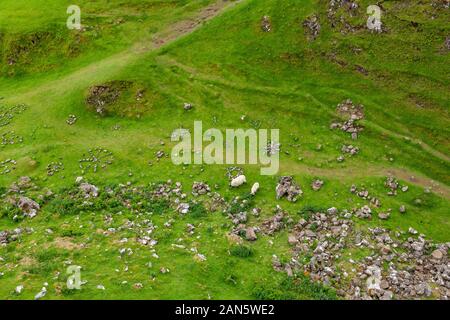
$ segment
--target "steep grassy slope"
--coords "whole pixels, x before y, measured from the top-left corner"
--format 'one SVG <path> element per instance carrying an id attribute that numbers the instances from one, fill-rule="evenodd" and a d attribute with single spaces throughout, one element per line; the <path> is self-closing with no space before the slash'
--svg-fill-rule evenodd
<path id="1" fill-rule="evenodd" d="M 1 64 L 0 75 L 16 79 L 28 75 L 27 80 L 44 77 L 43 72 L 57 70 L 61 73 L 68 73 L 88 64 L 99 60 L 129 47 L 139 41 L 149 41 L 153 34 L 169 24 L 188 16 L 191 12 L 211 2 L 210 0 L 196 1 L 156 1 L 152 0 L 136 1 L 81 1 L 76 4 L 81 8 L 82 30 L 69 30 L 66 26 L 66 21 L 69 16 L 66 11 L 71 2 L 60 0 L 51 2 L 35 0 L 33 1 L 3 1 L 0 5 L 0 48 Z M 14 80 L 5 84 L 10 83 L 15 86 L 18 82 Z"/>
<path id="2" fill-rule="evenodd" d="M 327 16 L 328 1 L 244 0 L 214 18 L 202 9 L 215 1 L 85 1 L 81 6 L 90 29 L 81 33 L 64 30 L 66 1 L 55 1 L 44 7 L 41 1 L 27 1 L 34 10 L 20 11 L 24 6 L 20 1 L 1 1 L 0 11 L 1 56 L 0 103 L 3 107 L 24 103 L 29 107 L 0 129 L 0 133 L 14 131 L 24 142 L 0 148 L 0 160 L 13 159 L 18 163 L 11 172 L 0 176 L 1 194 L 21 176 L 31 176 L 38 187 L 25 193 L 36 199 L 48 188 L 58 195 L 40 200 L 43 208 L 36 218 L 17 221 L 12 220 L 15 211 L 4 196 L 0 230 L 30 227 L 35 231 L 1 248 L 0 298 L 33 298 L 45 281 L 50 284 L 48 298 L 203 298 L 335 298 L 333 292 L 302 277 L 293 282 L 272 269 L 272 255 L 278 255 L 284 264 L 293 257 L 287 241 L 290 228 L 245 244 L 253 254 L 243 258 L 226 237 L 233 224 L 220 212 L 182 216 L 166 204 L 130 196 L 131 207 L 145 201 L 153 215 L 112 203 L 102 197 L 86 207 L 62 197 L 75 187 L 75 177 L 82 175 L 88 181 L 102 188 L 127 183 L 136 186 L 170 179 L 183 183 L 185 193 L 190 193 L 193 181 L 205 181 L 229 201 L 235 196 L 246 196 L 253 181 L 259 181 L 261 188 L 252 205 L 262 208 L 260 217 L 249 217 L 249 225 L 259 225 L 272 215 L 277 203 L 297 221 L 308 210 L 322 211 L 328 208 L 350 209 L 364 205 L 365 201 L 348 192 L 351 185 L 364 186 L 383 203 L 375 212 L 393 209 L 390 219 L 355 220 L 358 228 L 381 226 L 396 231 L 413 227 L 437 242 L 449 242 L 449 105 L 450 97 L 448 68 L 449 54 L 443 46 L 449 31 L 449 12 L 418 1 L 388 1 L 383 3 L 385 33 L 374 34 L 362 27 L 344 35 L 331 26 Z M 203 128 L 280 128 L 282 146 L 280 175 L 293 175 L 303 188 L 304 196 L 296 203 L 276 200 L 274 189 L 279 177 L 259 176 L 259 166 L 243 166 L 250 186 L 230 190 L 225 174 L 227 166 L 174 166 L 168 156 L 157 159 L 156 153 L 161 150 L 170 156 L 172 131 L 177 128 L 193 128 L 194 120 L 203 120 Z M 364 130 L 354 142 L 347 133 L 328 128 L 337 117 L 336 105 L 349 98 L 365 107 Z M 115 88 L 124 92 L 103 117 L 87 102 L 94 87 L 112 84 L 128 84 Z M 81 171 L 79 161 L 94 147 L 105 148 L 113 153 L 113 163 L 98 171 Z M 82 278 L 88 281 L 80 291 L 65 290 L 65 269 L 70 263 L 83 266 Z M 153 236 L 159 241 L 155 248 L 159 258 L 152 257 L 152 251 L 133 240 L 149 220 L 158 227 Z M 316 40 L 308 41 L 302 22 L 313 14 L 318 15 L 322 30 Z M 386 195 L 385 177 L 392 174 L 410 189 L 393 197 Z M 354 144 L 361 149 L 360 153 L 341 162 L 336 161 L 344 144 Z M 360 10 L 350 20 L 354 26 L 365 26 L 367 1 L 360 1 Z M 208 258 L 199 263 L 188 250 L 176 249 L 175 243 L 194 248 Z M 65 169 L 48 177 L 47 165 L 62 162 Z M 272 32 L 262 32 L 261 20 L 264 15 L 270 16 Z M 311 191 L 310 184 L 316 177 L 324 181 L 324 187 L 318 192 Z M 14 295 L 14 287 L 24 283 L 24 294 Z M 76 123 L 70 126 L 65 122 L 70 114 L 77 115 Z M 5 64 L 12 53 L 19 55 L 13 65 Z M 183 109 L 184 102 L 191 102 L 195 107 L 189 113 Z M 194 236 L 185 230 L 188 223 L 196 225 Z M 133 249 L 132 256 L 117 253 L 123 248 Z M 35 47 L 29 45 L 31 38 L 41 35 Z M 406 215 L 397 213 L 402 204 L 407 207 Z M 111 226 L 120 231 L 105 235 Z M 174 220 L 170 229 L 163 228 L 170 219 Z M 112 224 L 105 221 L 110 214 L 115 218 Z M 159 271 L 164 267 L 171 271 L 165 275 Z M 96 289 L 101 283 L 107 290 Z M 204 24 L 205 17 L 214 19 Z"/>

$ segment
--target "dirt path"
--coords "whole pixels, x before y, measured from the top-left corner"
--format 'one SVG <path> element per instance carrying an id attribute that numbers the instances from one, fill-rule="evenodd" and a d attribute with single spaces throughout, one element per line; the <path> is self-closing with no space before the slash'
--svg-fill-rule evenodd
<path id="1" fill-rule="evenodd" d="M 370 126 L 374 129 L 383 133 L 389 136 L 401 139 L 404 139 L 409 141 L 419 146 L 425 151 L 437 158 L 438 158 L 447 162 L 450 162 L 450 157 L 443 153 L 435 149 L 421 140 L 416 138 L 397 133 L 391 130 L 385 128 L 379 125 L 372 122 L 370 122 Z"/>
<path id="2" fill-rule="evenodd" d="M 342 181 L 349 181 L 362 178 L 369 176 L 374 177 L 382 177 L 393 176 L 400 180 L 406 181 L 414 185 L 424 188 L 429 188 L 430 191 L 446 199 L 450 199 L 450 188 L 446 185 L 438 182 L 420 173 L 401 168 L 392 168 L 369 166 L 363 166 L 344 168 L 317 168 L 295 163 L 283 164 L 282 162 L 281 171 L 289 172 L 289 174 L 307 173 L 314 176 L 325 177 L 332 179 L 338 179 Z"/>
<path id="3" fill-rule="evenodd" d="M 191 19 L 187 20 L 181 21 L 171 26 L 166 30 L 154 36 L 151 49 L 157 49 L 182 37 L 191 33 L 200 27 L 203 23 L 212 19 L 220 14 L 224 9 L 232 7 L 238 4 L 244 0 L 237 0 L 233 2 L 225 0 L 220 0 L 215 3 L 202 9 L 196 16 Z"/>

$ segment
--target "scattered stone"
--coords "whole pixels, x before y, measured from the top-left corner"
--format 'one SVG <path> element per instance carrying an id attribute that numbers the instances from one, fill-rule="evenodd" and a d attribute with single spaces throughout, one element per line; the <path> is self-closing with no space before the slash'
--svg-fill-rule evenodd
<path id="1" fill-rule="evenodd" d="M 338 209 L 334 207 L 330 207 L 332 208 L 327 209 L 327 213 L 331 215 L 336 215 L 338 213 Z"/>
<path id="2" fill-rule="evenodd" d="M 430 287 L 427 283 L 423 282 L 418 284 L 414 288 L 417 294 L 417 295 L 421 296 L 426 295 L 424 296 L 429 297 L 430 296 L 432 292 Z"/>
<path id="3" fill-rule="evenodd" d="M 252 214 L 257 217 L 259 216 L 261 212 L 261 208 L 253 208 L 252 210 Z"/>
<path id="4" fill-rule="evenodd" d="M 297 238 L 293 235 L 289 235 L 288 239 L 288 243 L 291 245 L 296 245 L 298 242 Z"/>
<path id="5" fill-rule="evenodd" d="M 21 294 L 22 291 L 24 287 L 23 285 L 20 285 L 15 288 L 15 293 L 17 294 Z"/>
<path id="6" fill-rule="evenodd" d="M 356 210 L 355 215 L 356 216 L 360 218 L 367 219 L 371 219 L 371 214 L 372 212 L 369 206 L 366 205 L 360 208 L 361 209 Z"/>
<path id="7" fill-rule="evenodd" d="M 207 260 L 206 256 L 202 254 L 198 253 L 194 255 L 194 260 L 198 262 L 203 262 Z"/>
<path id="8" fill-rule="evenodd" d="M 268 235 L 271 235 L 278 231 L 282 229 L 285 225 L 283 221 L 285 217 L 285 213 L 283 212 L 279 206 L 277 206 L 275 215 L 273 217 L 266 220 L 262 223 L 262 227 L 261 228 L 264 233 Z"/>
<path id="9" fill-rule="evenodd" d="M 444 42 L 443 48 L 447 51 L 450 51 L 450 36 L 447 36 Z"/>
<path id="10" fill-rule="evenodd" d="M 7 159 L 5 160 L 0 162 L 0 175 L 4 175 L 9 173 L 13 170 L 15 170 L 17 163 L 15 160 L 11 159 Z"/>
<path id="11" fill-rule="evenodd" d="M 124 91 L 131 87 L 132 83 L 127 81 L 112 81 L 105 84 L 92 86 L 89 91 L 88 95 L 86 99 L 86 103 L 95 110 L 98 115 L 102 116 L 106 116 L 108 112 L 107 108 L 111 105 L 118 101 Z"/>
<path id="12" fill-rule="evenodd" d="M 449 281 L 450 268 L 446 255 L 450 244 L 442 244 L 437 247 L 443 255 L 437 253 L 435 257 L 427 253 L 432 247 L 437 248 L 431 242 L 425 241 L 421 235 L 417 239 L 410 237 L 406 240 L 397 232 L 378 227 L 363 229 L 359 226 L 355 227 L 350 215 L 344 210 L 340 213 L 336 210 L 328 210 L 326 214 L 319 212 L 313 213 L 300 220 L 298 224 L 291 229 L 288 240 L 292 247 L 293 256 L 288 263 L 289 267 L 283 265 L 277 257 L 273 257 L 272 264 L 275 270 L 281 272 L 299 272 L 309 276 L 313 281 L 317 281 L 335 288 L 339 295 L 347 299 L 386 300 L 395 298 L 402 299 L 415 299 L 437 294 L 434 298 L 447 299 L 449 292 Z M 350 266 L 340 263 L 344 254 L 355 248 L 366 248 L 372 252 L 360 259 L 348 259 Z M 303 259 L 308 255 L 310 259 Z"/>
<path id="13" fill-rule="evenodd" d="M 14 131 L 9 131 L 2 133 L 0 136 L 0 145 L 1 147 L 5 147 L 11 145 L 13 145 L 24 142 L 23 141 L 23 137 L 16 135 Z"/>
<path id="14" fill-rule="evenodd" d="M 443 254 L 441 250 L 437 249 L 438 250 L 434 250 L 431 255 L 432 255 L 433 259 L 440 260 L 442 259 L 444 255 Z"/>
<path id="15" fill-rule="evenodd" d="M 80 190 L 85 198 L 97 198 L 99 194 L 99 189 L 94 185 L 87 183 L 81 183 L 79 187 Z"/>
<path id="16" fill-rule="evenodd" d="M 321 26 L 319 22 L 319 18 L 317 15 L 313 15 L 309 17 L 303 22 L 303 26 L 305 29 L 305 33 L 308 37 L 308 40 L 311 41 L 315 40 L 319 35 L 321 28 Z"/>
<path id="17" fill-rule="evenodd" d="M 33 228 L 16 228 L 12 230 L 8 230 L 0 231 L 0 244 L 2 245 L 6 245 L 14 241 L 17 241 L 24 234 L 31 234 L 35 231 L 34 230 Z M 2 260 L 1 258 L 0 261 Z"/>
<path id="18" fill-rule="evenodd" d="M 332 28 L 337 28 L 341 34 L 345 34 L 352 33 L 356 32 L 356 30 L 361 29 L 365 27 L 365 25 L 360 25 L 356 26 L 352 25 L 351 21 L 352 17 L 356 16 L 359 10 L 359 6 L 356 2 L 348 0 L 329 0 L 328 3 L 327 16 Z"/>
<path id="19" fill-rule="evenodd" d="M 390 214 L 391 213 L 385 213 L 382 212 L 378 213 L 378 215 L 379 219 L 383 220 L 387 220 L 389 218 Z"/>
<path id="20" fill-rule="evenodd" d="M 19 115 L 26 111 L 28 107 L 26 105 L 22 104 L 17 104 L 19 105 L 9 106 L 4 106 L 0 105 L 0 128 L 5 127 L 11 123 L 17 115 Z"/>
<path id="21" fill-rule="evenodd" d="M 11 241 L 9 232 L 7 231 L 0 231 L 0 243 L 1 245 L 5 245 L 9 243 Z"/>
<path id="22" fill-rule="evenodd" d="M 160 273 L 165 274 L 170 272 L 170 270 L 164 267 L 161 267 L 160 269 Z"/>
<path id="23" fill-rule="evenodd" d="M 351 145 L 343 145 L 343 146 L 341 150 L 342 152 L 347 153 L 353 156 L 359 153 L 359 148 Z"/>
<path id="24" fill-rule="evenodd" d="M 69 115 L 68 119 L 66 121 L 67 124 L 70 125 L 74 125 L 77 121 L 77 117 L 74 115 Z"/>
<path id="25" fill-rule="evenodd" d="M 210 188 L 206 183 L 202 182 L 194 182 L 194 183 L 192 187 L 192 193 L 195 197 L 196 196 L 208 194 L 211 190 Z"/>
<path id="26" fill-rule="evenodd" d="M 276 191 L 277 199 L 281 199 L 282 197 L 286 197 L 288 201 L 292 202 L 296 202 L 299 196 L 302 196 L 303 192 L 300 187 L 296 184 L 295 183 L 293 177 L 289 176 L 284 176 L 282 177 L 281 177 L 276 188 Z"/>
<path id="27" fill-rule="evenodd" d="M 88 150 L 88 155 L 84 154 L 82 159 L 78 161 L 80 164 L 80 168 L 84 172 L 91 169 L 95 172 L 97 172 L 99 168 L 103 169 L 112 164 L 114 159 L 112 152 L 102 148 L 96 147 L 96 148 Z"/>
<path id="28" fill-rule="evenodd" d="M 50 162 L 52 163 L 48 164 L 46 170 L 47 170 L 47 174 L 48 176 L 52 176 L 54 175 L 62 170 L 64 170 L 64 166 L 62 162 Z"/>
<path id="29" fill-rule="evenodd" d="M 135 283 L 133 286 L 134 289 L 138 290 L 143 288 L 143 284 L 141 283 Z"/>
<path id="30" fill-rule="evenodd" d="M 30 219 L 31 218 L 35 217 L 38 213 L 40 209 L 40 205 L 36 202 L 29 198 L 21 196 L 18 201 L 17 205 L 19 209 L 23 212 L 26 217 L 27 215 Z"/>
<path id="31" fill-rule="evenodd" d="M 388 195 L 393 196 L 397 195 L 397 190 L 400 189 L 404 192 L 408 191 L 409 187 L 407 186 L 400 186 L 400 185 L 396 178 L 392 176 L 390 176 L 386 178 L 385 185 L 388 189 L 391 189 L 388 191 Z"/>
<path id="32" fill-rule="evenodd" d="M 180 203 L 177 208 L 177 211 L 182 214 L 187 214 L 189 211 L 190 207 L 189 203 Z"/>
<path id="33" fill-rule="evenodd" d="M 348 99 L 338 105 L 336 111 L 339 116 L 345 121 L 343 122 L 339 121 L 335 121 L 330 125 L 330 129 L 339 129 L 345 132 L 350 133 L 353 140 L 357 140 L 359 132 L 363 131 L 364 128 L 360 125 L 359 125 L 358 121 L 364 119 L 364 106 L 360 104 L 361 105 L 356 105 L 349 99 Z"/>
<path id="34" fill-rule="evenodd" d="M 315 191 L 319 191 L 322 187 L 324 183 L 322 180 L 314 180 L 312 183 L 312 189 Z"/>
<path id="35" fill-rule="evenodd" d="M 273 269 L 279 272 L 283 270 L 283 266 L 279 259 L 276 255 L 273 255 L 272 258 L 272 263 Z"/>
<path id="36" fill-rule="evenodd" d="M 371 205 L 372 205 L 376 207 L 381 207 L 381 201 L 377 198 L 370 195 L 368 190 L 364 188 L 359 188 L 355 185 L 352 185 L 350 189 L 350 192 L 356 195 L 361 198 L 369 201 Z"/>
<path id="37" fill-rule="evenodd" d="M 188 111 L 192 109 L 193 107 L 194 106 L 190 103 L 184 103 L 184 107 L 183 105 L 184 110 Z"/>
<path id="38" fill-rule="evenodd" d="M 246 223 L 248 219 L 247 212 L 243 211 L 235 214 L 229 214 L 229 217 L 232 221 L 234 225 L 238 225 L 238 227 L 242 224 Z"/>
<path id="39" fill-rule="evenodd" d="M 189 224 L 189 222 L 186 226 L 186 230 L 189 235 L 193 235 L 195 231 L 195 226 L 193 224 Z"/>
<path id="40" fill-rule="evenodd" d="M 250 241 L 254 241 L 257 240 L 257 236 L 253 227 L 250 227 L 245 230 L 245 236 L 246 240 Z"/>
<path id="41" fill-rule="evenodd" d="M 39 293 L 35 295 L 34 299 L 37 300 L 39 300 L 43 298 L 47 293 L 47 288 L 45 287 L 43 287 Z"/>
<path id="42" fill-rule="evenodd" d="M 267 146 L 265 151 L 266 151 L 267 156 L 271 156 L 279 153 L 281 149 L 281 143 L 277 143 L 272 141 L 270 142 L 269 142 Z"/>
<path id="43" fill-rule="evenodd" d="M 261 28 L 263 32 L 270 32 L 272 28 L 271 21 L 270 22 L 270 17 L 266 15 L 266 16 L 263 17 L 261 23 Z"/>

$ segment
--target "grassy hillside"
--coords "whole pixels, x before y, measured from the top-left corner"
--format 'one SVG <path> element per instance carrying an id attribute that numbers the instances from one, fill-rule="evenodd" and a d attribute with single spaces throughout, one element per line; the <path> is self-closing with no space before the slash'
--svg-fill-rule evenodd
<path id="1" fill-rule="evenodd" d="M 365 28 L 369 1 L 359 0 L 356 11 L 341 7 L 330 15 L 330 2 L 321 0 L 163 1 L 149 0 L 81 1 L 83 30 L 74 32 L 65 28 L 67 1 L 1 1 L 0 8 L 0 135 L 5 142 L 0 148 L 0 228 L 9 232 L 8 240 L 0 249 L 0 299 L 32 299 L 47 282 L 47 299 L 252 299 L 314 299 L 355 298 L 354 287 L 348 280 L 367 266 L 366 256 L 378 257 L 379 242 L 365 248 L 353 245 L 358 232 L 369 235 L 371 228 L 380 227 L 401 245 L 395 253 L 408 252 L 408 228 L 412 227 L 431 241 L 421 253 L 426 258 L 439 247 L 447 260 L 448 247 L 438 245 L 450 241 L 449 111 L 450 91 L 448 38 L 450 34 L 448 6 L 437 1 L 382 1 L 383 33 L 375 33 Z M 172 131 L 178 128 L 192 129 L 195 120 L 203 120 L 203 128 L 280 128 L 280 173 L 276 176 L 260 176 L 258 165 L 243 165 L 248 184 L 239 188 L 229 188 L 226 165 L 195 165 L 175 166 L 170 159 Z M 310 252 L 287 240 L 299 231 L 299 219 L 310 221 L 309 229 L 319 234 L 315 213 L 324 213 L 331 207 L 351 212 L 349 239 L 341 234 L 329 242 L 348 241 L 336 257 L 335 272 L 343 276 L 317 279 L 309 266 L 320 237 L 309 243 Z M 347 99 L 364 106 L 363 130 L 354 141 L 349 133 L 329 126 L 342 117 L 336 107 Z M 242 205 L 249 217 L 244 225 L 261 229 L 257 241 L 247 241 L 241 231 L 230 237 L 237 227 L 229 217 L 241 212 L 233 197 L 247 198 L 253 182 L 260 182 L 261 190 Z M 186 216 L 177 212 L 176 196 L 165 197 L 155 193 L 155 185 L 170 180 L 181 183 L 192 208 Z M 276 199 L 275 189 L 280 176 L 293 176 L 305 193 L 296 203 Z M 359 219 L 354 212 L 371 201 L 349 191 L 352 185 L 365 189 L 382 204 L 372 207 L 372 219 Z M 65 285 L 68 265 L 82 266 L 82 290 L 68 290 Z M 41 205 L 36 218 L 24 217 L 16 201 L 22 194 Z M 275 215 L 277 204 L 284 210 L 283 227 L 272 234 L 264 231 L 264 223 Z M 100 189 L 99 196 L 85 198 L 74 180 L 80 176 Z M 192 196 L 193 181 L 204 181 L 221 196 Z M 409 190 L 390 197 L 384 181 L 391 175 Z M 303 22 L 314 15 L 318 18 L 321 30 L 314 40 Z M 359 153 L 339 162 L 343 145 L 357 145 Z M 263 16 L 268 16 L 272 30 L 265 32 L 261 27 Z M 310 184 L 318 178 L 324 182 L 320 191 L 313 191 Z M 142 244 L 144 234 L 157 241 L 156 245 Z M 443 298 L 443 292 L 433 286 L 432 298 Z M 283 272 L 277 272 L 273 254 L 279 258 Z M 410 257 L 404 264 L 396 256 L 393 261 L 404 267 L 413 262 Z M 291 277 L 283 270 L 291 265 L 296 275 Z M 387 221 L 377 216 L 392 209 Z M 348 264 L 349 257 L 362 264 L 357 267 Z M 382 270 L 385 277 L 390 259 L 384 261 Z M 184 111 L 183 103 L 192 103 L 193 110 Z M 394 291 L 394 298 L 412 298 Z M 20 186 L 20 176 L 32 179 Z M 251 214 L 253 207 L 262 209 L 259 215 Z M 75 123 L 68 125 L 69 115 L 75 115 Z M 23 293 L 14 292 L 18 285 L 24 285 Z M 399 213 L 400 206 L 406 206 L 406 214 Z M 20 236 L 14 236 L 15 228 L 21 228 Z M 99 162 L 79 161 L 90 158 Z"/>

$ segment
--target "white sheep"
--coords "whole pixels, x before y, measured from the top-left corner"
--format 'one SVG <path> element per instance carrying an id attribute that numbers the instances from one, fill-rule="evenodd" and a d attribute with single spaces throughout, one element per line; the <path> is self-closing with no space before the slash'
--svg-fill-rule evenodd
<path id="1" fill-rule="evenodd" d="M 230 184 L 232 188 L 233 187 L 238 187 L 244 184 L 245 182 L 246 184 L 246 179 L 245 175 L 239 175 L 239 176 L 233 179 Z"/>
<path id="2" fill-rule="evenodd" d="M 255 183 L 254 183 L 251 189 L 251 194 L 254 195 L 256 194 L 259 189 L 260 186 L 258 182 L 257 182 Z"/>

